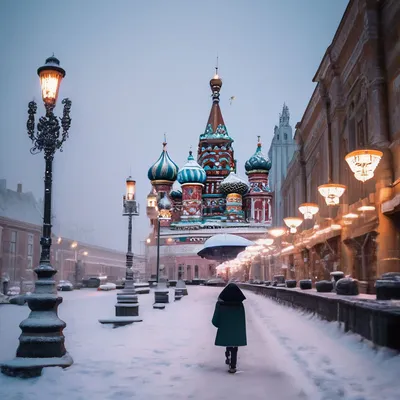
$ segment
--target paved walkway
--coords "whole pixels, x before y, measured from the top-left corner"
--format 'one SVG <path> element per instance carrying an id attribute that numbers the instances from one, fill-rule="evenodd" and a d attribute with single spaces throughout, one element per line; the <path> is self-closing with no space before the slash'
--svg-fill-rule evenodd
<path id="1" fill-rule="evenodd" d="M 76 363 L 67 370 L 46 369 L 42 377 L 26 381 L 0 376 L 0 400 L 56 399 L 75 400 L 94 398 L 103 400 L 150 399 L 238 400 L 251 399 L 293 400 L 298 399 L 323 400 L 397 400 L 400 389 L 400 359 L 389 354 L 376 353 L 352 335 L 343 335 L 334 324 L 328 324 L 275 303 L 271 300 L 246 291 L 247 298 L 245 302 L 249 346 L 239 349 L 238 374 L 228 374 L 224 359 L 224 349 L 213 346 L 216 330 L 211 324 L 211 318 L 220 288 L 189 287 L 189 295 L 178 302 L 170 302 L 165 310 L 152 310 L 153 294 L 139 296 L 142 323 L 114 329 L 98 324 L 97 319 L 113 315 L 116 292 L 100 292 L 89 290 L 62 293 L 64 300 L 60 307 L 60 317 L 69 324 L 65 330 L 66 346 Z M 19 330 L 18 325 L 28 314 L 28 307 L 0 306 L 0 362 L 13 356 L 18 343 Z"/>

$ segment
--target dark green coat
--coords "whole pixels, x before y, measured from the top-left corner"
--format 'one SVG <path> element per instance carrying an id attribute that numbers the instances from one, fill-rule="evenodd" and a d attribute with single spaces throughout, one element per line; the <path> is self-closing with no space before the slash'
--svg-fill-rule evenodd
<path id="1" fill-rule="evenodd" d="M 219 346 L 228 347 L 247 346 L 245 313 L 244 307 L 242 303 L 225 303 L 219 300 L 216 305 L 212 320 L 212 324 L 218 329 L 215 341 L 215 345 Z"/>

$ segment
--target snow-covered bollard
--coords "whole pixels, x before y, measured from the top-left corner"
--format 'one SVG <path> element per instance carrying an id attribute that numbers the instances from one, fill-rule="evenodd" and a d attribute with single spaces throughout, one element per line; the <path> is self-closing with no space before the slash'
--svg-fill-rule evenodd
<path id="1" fill-rule="evenodd" d="M 183 295 L 183 289 L 177 288 L 175 288 L 175 297 L 174 295 L 175 300 L 179 300 L 183 297 L 184 293 Z"/>
<path id="2" fill-rule="evenodd" d="M 157 288 L 154 291 L 155 299 L 154 303 L 157 304 L 162 304 L 169 303 L 169 291 L 166 285 L 166 282 L 162 281 L 161 281 L 157 284 Z"/>
<path id="3" fill-rule="evenodd" d="M 358 282 L 356 279 L 350 278 L 342 278 L 336 282 L 336 287 L 335 285 L 336 293 L 339 295 L 359 295 Z"/>
<path id="4" fill-rule="evenodd" d="M 310 279 L 299 280 L 300 289 L 305 290 L 313 289 L 312 288 L 312 280 Z"/>
<path id="5" fill-rule="evenodd" d="M 297 281 L 292 279 L 290 280 L 286 280 L 286 287 L 289 288 L 295 288 L 297 284 Z"/>
<path id="6" fill-rule="evenodd" d="M 326 280 L 322 280 L 317 282 L 316 283 L 316 288 L 317 292 L 325 293 L 330 292 L 332 292 L 333 288 L 333 283 L 330 281 Z"/>
<path id="7" fill-rule="evenodd" d="M 375 285 L 376 289 L 376 300 L 400 300 L 400 273 L 396 272 L 389 272 L 382 275 L 381 279 L 377 280 Z"/>
<path id="8" fill-rule="evenodd" d="M 185 283 L 181 278 L 180 280 L 178 280 L 176 287 L 178 289 L 182 289 L 183 295 L 188 295 L 188 291 Z"/>

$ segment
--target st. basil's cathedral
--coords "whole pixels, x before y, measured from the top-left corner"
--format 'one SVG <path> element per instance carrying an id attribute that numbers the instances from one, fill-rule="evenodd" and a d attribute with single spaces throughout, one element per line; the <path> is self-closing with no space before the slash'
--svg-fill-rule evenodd
<path id="1" fill-rule="evenodd" d="M 147 214 L 154 229 L 147 240 L 148 264 L 146 274 L 148 278 L 156 276 L 157 236 L 160 228 L 160 267 L 169 279 L 205 279 L 215 276 L 215 268 L 218 263 L 201 258 L 197 255 L 206 240 L 217 233 L 228 233 L 238 235 L 251 240 L 256 240 L 263 237 L 272 222 L 272 195 L 268 180 L 272 161 L 262 152 L 262 145 L 259 137 L 255 153 L 245 163 L 247 181 L 237 175 L 237 162 L 234 156 L 233 139 L 229 134 L 223 118 L 220 106 L 220 94 L 222 83 L 217 70 L 215 76 L 209 81 L 212 94 L 212 106 L 204 133 L 200 135 L 197 153 L 197 162 L 191 150 L 186 163 L 180 170 L 168 153 L 165 140 L 160 157 L 149 169 L 148 174 L 152 187 L 147 199 Z"/>

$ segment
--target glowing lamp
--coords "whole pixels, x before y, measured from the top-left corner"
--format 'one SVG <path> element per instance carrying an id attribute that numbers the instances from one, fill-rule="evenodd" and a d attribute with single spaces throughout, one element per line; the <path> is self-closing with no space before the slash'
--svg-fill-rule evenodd
<path id="1" fill-rule="evenodd" d="M 312 219 L 314 214 L 318 213 L 319 209 L 318 205 L 314 203 L 304 203 L 300 205 L 298 209 L 304 217 L 304 219 Z"/>
<path id="2" fill-rule="evenodd" d="M 268 230 L 268 233 L 272 236 L 276 238 L 283 236 L 286 232 L 286 229 L 281 227 L 277 227 L 279 228 L 275 228 Z"/>
<path id="3" fill-rule="evenodd" d="M 357 210 L 361 212 L 372 211 L 376 210 L 375 209 L 375 207 L 373 206 L 364 205 L 364 206 L 359 207 Z"/>
<path id="4" fill-rule="evenodd" d="M 43 100 L 45 104 L 51 105 L 55 105 L 58 97 L 59 89 L 61 81 L 65 76 L 65 70 L 60 67 L 60 63 L 58 59 L 54 56 L 47 58 L 45 64 L 37 70 L 40 80 L 42 95 Z"/>
<path id="5" fill-rule="evenodd" d="M 135 191 L 136 181 L 131 178 L 133 177 L 129 176 L 126 180 L 126 199 L 127 201 L 131 201 L 135 200 Z"/>
<path id="6" fill-rule="evenodd" d="M 166 209 L 161 209 L 159 212 L 159 217 L 157 217 L 161 220 L 171 220 L 171 211 Z"/>
<path id="7" fill-rule="evenodd" d="M 265 238 L 267 239 L 260 239 L 255 242 L 259 245 L 269 246 L 273 244 L 274 240 L 270 238 Z"/>
<path id="8" fill-rule="evenodd" d="M 290 228 L 290 233 L 294 234 L 295 233 L 297 232 L 297 228 L 300 226 L 303 221 L 301 218 L 293 217 L 288 217 L 283 219 L 286 225 Z"/>
<path id="9" fill-rule="evenodd" d="M 359 217 L 358 214 L 353 213 L 350 213 L 343 215 L 343 218 L 346 219 L 357 219 Z"/>
<path id="10" fill-rule="evenodd" d="M 330 183 L 322 185 L 321 184 L 318 188 L 319 193 L 324 197 L 327 205 L 330 206 L 335 206 L 339 204 L 339 200 L 340 198 L 344 193 L 346 189 L 345 185 Z"/>
<path id="11" fill-rule="evenodd" d="M 380 161 L 383 155 L 382 151 L 365 149 L 363 150 L 357 150 L 350 153 L 345 156 L 345 159 L 352 171 L 356 179 L 360 181 L 364 182 L 374 177 L 374 172 Z"/>

